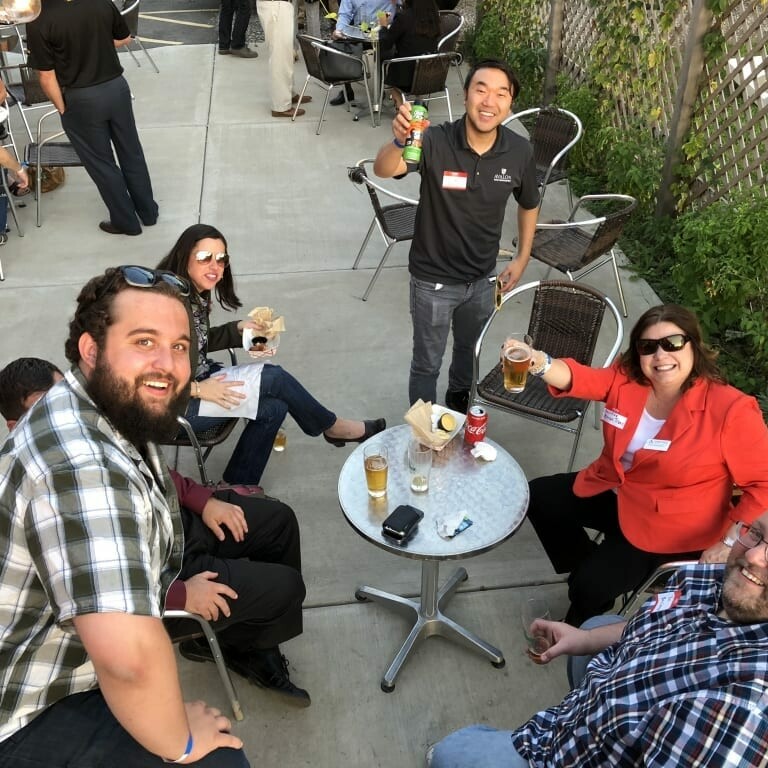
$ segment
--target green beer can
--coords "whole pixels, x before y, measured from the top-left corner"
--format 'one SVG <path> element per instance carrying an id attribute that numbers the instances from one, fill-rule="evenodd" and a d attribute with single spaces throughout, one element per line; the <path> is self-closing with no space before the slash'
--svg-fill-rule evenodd
<path id="1" fill-rule="evenodd" d="M 410 126 L 408 135 L 406 138 L 402 156 L 405 161 L 413 163 L 417 163 L 421 160 L 423 138 L 428 116 L 428 111 L 425 102 L 421 100 L 417 100 L 412 104 Z"/>

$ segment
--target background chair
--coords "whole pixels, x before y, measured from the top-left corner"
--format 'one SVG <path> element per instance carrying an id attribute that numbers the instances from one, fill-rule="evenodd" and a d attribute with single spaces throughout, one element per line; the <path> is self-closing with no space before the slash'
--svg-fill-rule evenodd
<path id="1" fill-rule="evenodd" d="M 348 176 L 353 183 L 364 185 L 373 207 L 374 215 L 352 268 L 356 270 L 375 227 L 377 227 L 385 242 L 386 248 L 362 298 L 366 301 L 392 249 L 396 243 L 413 239 L 416 213 L 418 201 L 403 196 L 386 189 L 376 182 L 371 180 L 366 171 L 366 166 L 373 166 L 373 159 L 360 160 L 354 167 L 348 169 Z M 382 205 L 379 199 L 379 193 L 398 202 Z"/>
<path id="2" fill-rule="evenodd" d="M 555 358 L 569 357 L 591 366 L 606 310 L 613 315 L 616 330 L 610 338 L 610 349 L 601 366 L 607 368 L 613 361 L 623 340 L 623 322 L 614 304 L 600 292 L 588 286 L 562 281 L 537 281 L 520 286 L 503 296 L 500 308 L 489 318 L 475 345 L 470 406 L 478 404 L 521 416 L 569 432 L 575 436 L 568 464 L 568 472 L 572 469 L 586 412 L 591 401 L 569 398 L 553 398 L 548 392 L 543 379 L 529 375 L 524 391 L 518 394 L 509 393 L 504 387 L 502 366 L 498 359 L 499 346 L 497 338 L 492 340 L 490 347 L 493 351 L 495 364 L 483 378 L 479 378 L 482 348 L 491 328 L 510 301 L 530 292 L 534 294 L 527 332 L 532 338 L 534 348 L 545 351 Z"/>
<path id="3" fill-rule="evenodd" d="M 41 87 L 37 71 L 25 65 L 2 67 L 10 103 L 16 106 L 19 112 L 30 142 L 35 140 L 27 116 L 28 112 L 44 108 L 50 111 L 53 105 Z M 10 121 L 8 127 L 10 131 Z"/>
<path id="4" fill-rule="evenodd" d="M 570 280 L 580 280 L 608 262 L 612 265 L 624 317 L 629 315 L 616 259 L 615 247 L 626 223 L 637 204 L 636 199 L 628 195 L 608 194 L 582 196 L 573 208 L 566 222 L 538 223 L 531 252 L 532 257 L 567 275 Z M 597 203 L 600 207 L 609 209 L 604 215 L 575 222 L 577 211 L 586 203 Z"/>
<path id="5" fill-rule="evenodd" d="M 647 599 L 651 595 L 662 591 L 667 582 L 674 572 L 683 566 L 695 564 L 695 560 L 684 560 L 665 563 L 661 565 L 632 593 L 625 596 L 619 614 L 629 619 Z"/>
<path id="6" fill-rule="evenodd" d="M 157 74 L 159 74 L 159 69 L 148 51 L 144 46 L 138 34 L 138 29 L 140 9 L 140 0 L 125 0 L 123 7 L 120 13 L 123 17 L 129 30 L 131 41 L 126 47 L 137 66 L 141 66 L 131 46 L 135 42 L 148 59 Z"/>
<path id="7" fill-rule="evenodd" d="M 186 619 L 196 621 L 200 627 L 200 631 L 172 637 L 174 643 L 203 635 L 208 643 L 223 685 L 228 696 L 235 720 L 242 721 L 244 717 L 240 703 L 229 673 L 226 667 L 218 640 L 214 631 L 209 622 L 201 616 L 184 610 L 166 610 L 163 614 L 163 619 Z"/>
<path id="8" fill-rule="evenodd" d="M 36 208 L 36 226 L 41 227 L 41 194 L 42 167 L 82 167 L 82 163 L 73 146 L 68 142 L 53 141 L 64 134 L 63 129 L 43 139 L 44 122 L 47 118 L 59 115 L 58 110 L 54 109 L 41 116 L 38 123 L 37 140 L 28 144 L 25 149 L 25 160 L 31 166 L 35 166 L 36 173 L 35 186 Z"/>
<path id="9" fill-rule="evenodd" d="M 238 418 L 229 419 L 205 430 L 196 432 L 186 418 L 179 416 L 177 420 L 185 436 L 178 435 L 174 440 L 166 444 L 174 447 L 175 451 L 173 467 L 177 469 L 178 463 L 179 451 L 181 447 L 191 447 L 194 451 L 199 471 L 201 484 L 210 485 L 205 466 L 205 462 L 215 446 L 219 445 L 227 439 L 237 424 Z"/>
<path id="10" fill-rule="evenodd" d="M 449 91 L 446 85 L 447 75 L 450 67 L 453 63 L 461 61 L 461 56 L 456 52 L 442 52 L 419 56 L 394 58 L 383 61 L 383 67 L 379 103 L 383 104 L 385 84 L 390 66 L 394 64 L 409 63 L 414 63 L 414 73 L 410 88 L 403 92 L 404 99 L 411 101 L 418 99 L 427 102 L 437 99 L 446 99 L 449 121 L 453 120 Z"/>
<path id="11" fill-rule="evenodd" d="M 9 208 L 15 224 L 19 237 L 23 237 L 24 233 L 19 221 L 17 214 L 13 195 L 11 194 L 8 183 L 7 172 L 5 169 L 0 169 L 0 178 L 2 181 L 2 186 L 8 201 Z M 6 139 L 0 141 L 0 145 L 5 149 L 10 150 L 17 160 L 20 159 L 18 153 L 12 134 L 9 129 Z M 0 122 L 7 118 L 9 108 L 6 100 L 0 108 Z M 2 260 L 0 258 L 0 282 L 5 280 L 2 264 Z M 6 233 L 0 231 L 0 238 L 6 238 Z"/>
<path id="12" fill-rule="evenodd" d="M 439 11 L 440 21 L 440 32 L 441 38 L 438 43 L 437 52 L 455 52 L 459 41 L 459 33 L 465 22 L 464 16 L 457 12 L 445 10 L 447 11 Z M 460 82 L 463 88 L 463 79 L 461 69 L 461 64 L 463 60 L 462 55 L 457 53 L 457 58 L 453 63 Z"/>
<path id="13" fill-rule="evenodd" d="M 315 135 L 320 135 L 323 120 L 333 88 L 337 86 L 362 82 L 365 89 L 372 126 L 376 126 L 370 91 L 368 84 L 369 73 L 367 60 L 364 55 L 359 57 L 338 50 L 328 45 L 327 41 L 301 33 L 297 37 L 307 70 L 307 76 L 294 109 L 292 121 L 294 121 L 310 80 L 327 91 Z M 344 69 L 349 69 L 350 76 L 336 77 L 330 69 L 328 57 L 335 58 Z M 347 111 L 350 111 L 350 103 L 346 102 Z M 322 59 L 326 60 L 325 66 Z M 323 52 L 325 57 L 320 56 Z"/>
<path id="14" fill-rule="evenodd" d="M 581 120 L 573 113 L 555 106 L 538 108 L 532 108 L 512 115 L 501 123 L 508 127 L 512 121 L 518 121 L 527 132 L 533 147 L 537 171 L 537 180 L 540 190 L 540 209 L 547 185 L 563 180 L 568 181 L 565 169 L 568 151 L 581 139 L 583 131 Z M 570 184 L 568 184 L 569 205 L 573 204 Z"/>

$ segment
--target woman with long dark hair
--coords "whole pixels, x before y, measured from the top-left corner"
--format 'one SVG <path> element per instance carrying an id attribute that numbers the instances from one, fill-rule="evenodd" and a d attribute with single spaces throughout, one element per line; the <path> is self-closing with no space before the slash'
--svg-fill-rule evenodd
<path id="1" fill-rule="evenodd" d="M 568 573 L 570 607 L 566 620 L 577 626 L 589 617 L 609 610 L 617 596 L 634 590 L 663 562 L 701 557 L 706 562 L 724 562 L 737 532 L 737 521 L 751 523 L 768 508 L 768 430 L 755 399 L 726 384 L 716 364 L 716 354 L 704 343 L 699 322 L 691 310 L 669 303 L 646 310 L 630 333 L 629 348 L 612 367 L 595 369 L 568 359 L 552 359 L 544 351 L 533 352 L 530 372 L 545 379 L 551 394 L 605 402 L 603 422 L 604 444 L 601 455 L 582 471 L 537 478 L 530 483 L 531 498 L 528 515 L 557 573 Z M 599 545 L 584 529 L 600 531 L 604 536 Z M 734 484 L 743 492 L 737 507 L 732 502 Z"/>
<path id="2" fill-rule="evenodd" d="M 190 401 L 186 415 L 195 430 L 202 431 L 222 419 L 199 416 L 201 402 L 219 405 L 224 418 L 227 410 L 240 405 L 247 398 L 251 398 L 250 406 L 256 417 L 248 421 L 223 475 L 225 482 L 236 484 L 257 484 L 267 463 L 275 436 L 288 412 L 305 433 L 312 436 L 323 434 L 325 441 L 338 446 L 351 442 L 360 442 L 386 428 L 384 419 L 364 421 L 339 418 L 321 404 L 289 373 L 279 366 L 261 363 L 252 363 L 262 369 L 252 368 L 258 383 L 249 391 L 243 390 L 246 382 L 233 379 L 222 365 L 208 357 L 209 352 L 242 346 L 242 333 L 245 328 L 264 330 L 251 320 L 235 320 L 220 326 L 209 326 L 213 295 L 225 310 L 235 310 L 243 305 L 235 292 L 226 239 L 217 228 L 204 224 L 196 224 L 186 229 L 157 268 L 171 271 L 190 282 L 189 308 L 192 342 L 190 350 L 193 376 Z"/>

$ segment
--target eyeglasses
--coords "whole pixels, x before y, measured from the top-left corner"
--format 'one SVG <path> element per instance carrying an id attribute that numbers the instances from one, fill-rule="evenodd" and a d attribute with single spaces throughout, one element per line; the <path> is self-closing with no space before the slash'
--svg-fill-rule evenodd
<path id="1" fill-rule="evenodd" d="M 118 266 L 115 274 L 120 273 L 128 285 L 135 288 L 152 288 L 160 282 L 164 282 L 179 292 L 181 296 L 186 297 L 190 296 L 190 289 L 187 281 L 171 272 L 164 270 L 156 270 L 141 266 L 133 265 Z M 113 279 L 103 287 L 104 293 L 112 285 Z"/>
<path id="2" fill-rule="evenodd" d="M 761 529 L 753 525 L 740 522 L 738 524 L 737 539 L 741 545 L 748 549 L 756 547 L 762 543 L 766 545 L 763 549 L 763 557 L 768 566 L 768 541 L 763 537 L 763 533 Z"/>
<path id="3" fill-rule="evenodd" d="M 658 339 L 638 339 L 635 344 L 637 352 L 642 356 L 654 355 L 658 347 L 667 352 L 676 352 L 682 350 L 691 339 L 686 334 L 674 334 Z"/>
<path id="4" fill-rule="evenodd" d="M 216 263 L 227 267 L 229 264 L 229 254 L 225 252 L 217 253 L 215 254 L 209 251 L 200 250 L 196 252 L 194 255 L 196 261 L 201 264 L 209 263 L 213 259 L 215 259 Z"/>

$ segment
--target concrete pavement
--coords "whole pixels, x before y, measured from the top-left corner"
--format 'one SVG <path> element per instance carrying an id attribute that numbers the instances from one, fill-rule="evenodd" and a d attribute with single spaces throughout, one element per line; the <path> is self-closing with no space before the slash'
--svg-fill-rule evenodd
<path id="1" fill-rule="evenodd" d="M 375 130 L 368 121 L 353 122 L 343 108 L 328 108 L 321 136 L 314 135 L 324 93 L 310 86 L 314 100 L 296 123 L 270 117 L 266 50 L 256 61 L 217 56 L 213 45 L 153 48 L 159 76 L 138 53 L 141 68 L 121 53 L 134 96 L 137 119 L 161 211 L 159 223 L 137 238 L 109 236 L 96 228 L 106 211 L 83 169 L 67 170 L 67 184 L 43 197 L 43 227 L 35 228 L 32 196 L 20 212 L 27 236 L 12 233 L 0 252 L 7 279 L 1 284 L 2 363 L 21 355 L 45 356 L 64 366 L 63 344 L 76 293 L 89 277 L 119 263 L 156 264 L 187 225 L 199 221 L 215 224 L 228 237 L 237 289 L 246 309 L 267 303 L 287 318 L 277 362 L 293 372 L 321 401 L 341 415 L 361 418 L 386 417 L 390 425 L 401 423 L 407 407 L 407 376 L 410 348 L 405 244 L 395 248 L 368 302 L 360 300 L 384 246 L 373 237 L 360 271 L 350 269 L 372 216 L 368 197 L 347 181 L 346 168 L 391 138 L 388 118 Z M 507 666 L 499 671 L 475 654 L 437 637 L 424 642 L 405 666 L 391 695 L 381 692 L 378 681 L 409 629 L 407 622 L 378 605 L 357 603 L 353 591 L 361 582 L 413 596 L 419 590 L 419 564 L 376 550 L 353 532 L 339 510 L 336 489 L 338 473 L 351 448 L 338 449 L 306 436 L 288 419 L 288 450 L 273 455 L 262 482 L 266 491 L 292 505 L 301 522 L 307 595 L 304 634 L 284 646 L 294 680 L 312 693 L 312 707 L 299 711 L 234 675 L 247 718 L 235 728 L 254 767 L 349 766 L 408 768 L 421 767 L 426 746 L 457 727 L 478 721 L 511 728 L 539 709 L 558 701 L 566 691 L 564 662 L 538 668 L 524 657 L 519 602 L 535 592 L 547 596 L 555 616 L 563 615 L 567 604 L 563 580 L 553 572 L 529 524 L 498 549 L 465 563 L 470 575 L 447 612 L 505 652 Z M 566 433 L 491 411 L 488 434 L 514 454 L 529 478 L 565 470 L 571 443 Z M 226 709 L 226 699 L 213 666 L 179 660 L 185 696 L 203 698 Z M 630 314 L 628 325 L 657 299 L 648 285 L 624 276 Z M 600 451 L 600 433 L 586 426 L 576 463 L 581 467 Z M 566 197 L 562 189 L 548 190 L 544 216 L 563 216 Z M 211 477 L 219 478 L 234 441 L 214 450 L 208 464 Z M 617 299 L 610 269 L 590 275 L 589 282 Z M 455 115 L 463 111 L 458 79 L 450 73 Z M 196 476 L 192 455 L 183 452 L 180 470 Z M 541 264 L 531 264 L 525 278 L 538 279 L 546 274 Z M 514 233 L 515 216 L 510 214 L 505 229 L 505 246 Z M 431 120 L 447 119 L 444 103 L 437 102 Z M 305 71 L 298 64 L 295 90 L 300 90 Z M 398 188 L 414 191 L 413 179 Z M 232 317 L 218 310 L 214 321 Z"/>

